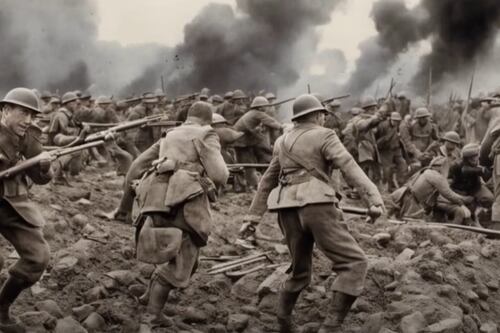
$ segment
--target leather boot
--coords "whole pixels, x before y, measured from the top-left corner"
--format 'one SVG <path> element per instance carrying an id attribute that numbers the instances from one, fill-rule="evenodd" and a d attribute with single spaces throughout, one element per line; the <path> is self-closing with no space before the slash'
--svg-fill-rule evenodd
<path id="1" fill-rule="evenodd" d="M 170 292 L 173 288 L 173 286 L 161 280 L 162 279 L 158 277 L 153 280 L 150 290 L 149 302 L 147 306 L 147 312 L 153 317 L 150 324 L 154 327 L 168 327 L 172 325 L 172 320 L 163 313 L 163 309 L 166 302 L 168 298 Z"/>
<path id="2" fill-rule="evenodd" d="M 340 292 L 335 292 L 331 301 L 329 305 L 328 313 L 325 319 L 318 332 L 319 333 L 341 333 L 341 326 L 351 307 L 357 297 Z"/>
<path id="3" fill-rule="evenodd" d="M 279 328 L 279 333 L 293 333 L 297 332 L 297 328 L 293 323 L 291 314 L 299 296 L 301 292 L 291 292 L 281 291 L 279 295 L 278 309 L 277 313 L 277 317 Z"/>
<path id="4" fill-rule="evenodd" d="M 24 289 L 28 288 L 32 284 L 25 281 L 15 277 L 9 275 L 9 277 L 3 286 L 0 292 L 0 332 L 9 333 L 24 333 L 26 330 L 24 326 L 18 321 L 18 319 L 10 316 L 10 307 Z"/>

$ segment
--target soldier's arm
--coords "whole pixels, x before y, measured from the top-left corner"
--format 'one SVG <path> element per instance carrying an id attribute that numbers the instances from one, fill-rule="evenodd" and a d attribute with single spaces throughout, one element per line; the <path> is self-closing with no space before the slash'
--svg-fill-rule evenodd
<path id="1" fill-rule="evenodd" d="M 256 113 L 259 115 L 259 119 L 260 121 L 264 126 L 276 129 L 280 129 L 282 128 L 282 124 L 267 114 L 263 112 L 258 112 L 260 113 Z"/>
<path id="2" fill-rule="evenodd" d="M 322 153 L 325 159 L 332 162 L 333 166 L 341 170 L 344 177 L 348 184 L 356 188 L 370 206 L 384 206 L 384 204 L 380 193 L 375 185 L 362 170 L 340 141 L 334 131 L 332 131 L 323 138 L 321 138 L 323 143 L 322 149 Z"/>
<path id="3" fill-rule="evenodd" d="M 460 205 L 464 205 L 464 201 L 462 196 L 454 192 L 450 187 L 446 178 L 437 172 L 428 173 L 428 177 L 427 179 L 432 186 L 446 199 L 453 203 Z"/>
<path id="4" fill-rule="evenodd" d="M 149 148 L 140 154 L 133 162 L 126 176 L 126 183 L 131 183 L 131 181 L 140 178 L 152 165 L 153 161 L 159 158 L 159 152 L 160 142 L 158 141 Z"/>
<path id="5" fill-rule="evenodd" d="M 423 154 L 421 153 L 419 149 L 416 148 L 412 141 L 409 128 L 407 125 L 401 125 L 400 128 L 401 140 L 407 152 L 416 157 L 418 157 Z"/>
<path id="6" fill-rule="evenodd" d="M 278 186 L 279 182 L 279 176 L 281 168 L 278 156 L 275 154 L 271 161 L 269 166 L 263 175 L 259 183 L 257 191 L 253 199 L 249 210 L 249 214 L 257 216 L 263 216 L 267 209 L 267 200 L 269 195 L 272 190 Z"/>
<path id="7" fill-rule="evenodd" d="M 215 130 L 211 130 L 206 136 L 203 142 L 205 146 L 207 156 L 203 160 L 205 170 L 209 178 L 214 182 L 216 186 L 220 187 L 226 184 L 229 176 L 229 172 L 227 168 L 226 164 L 221 153 L 221 148 L 218 136 Z"/>
<path id="8" fill-rule="evenodd" d="M 27 159 L 33 157 L 42 153 L 43 149 L 42 144 L 39 138 L 41 133 L 38 133 L 39 130 L 35 128 L 30 128 L 27 132 L 25 138 L 25 142 L 23 154 Z M 48 183 L 52 179 L 53 175 L 51 168 L 45 171 L 39 166 L 41 165 L 36 165 L 27 170 L 26 173 L 33 181 L 34 183 L 42 185 Z"/>

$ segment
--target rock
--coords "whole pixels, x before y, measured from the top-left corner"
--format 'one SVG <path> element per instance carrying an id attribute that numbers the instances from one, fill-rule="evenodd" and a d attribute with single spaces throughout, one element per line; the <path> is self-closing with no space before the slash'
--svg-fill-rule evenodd
<path id="1" fill-rule="evenodd" d="M 405 248 L 395 259 L 395 261 L 399 263 L 406 263 L 412 258 L 415 253 L 416 252 L 409 248 Z"/>
<path id="2" fill-rule="evenodd" d="M 88 206 L 92 205 L 92 202 L 86 199 L 82 198 L 83 199 L 79 199 L 76 203 L 83 206 Z"/>
<path id="3" fill-rule="evenodd" d="M 427 331 L 430 333 L 455 333 L 460 331 L 462 327 L 462 321 L 458 319 L 454 318 L 449 318 L 451 319 L 446 319 L 434 324 L 427 327 Z"/>
<path id="4" fill-rule="evenodd" d="M 360 333 L 378 333 L 382 328 L 384 324 L 384 314 L 380 312 L 373 314 L 369 315 L 365 322 L 360 331 Z"/>
<path id="5" fill-rule="evenodd" d="M 276 294 L 268 294 L 261 299 L 258 305 L 259 311 L 269 313 L 274 313 L 278 305 L 278 295 Z"/>
<path id="6" fill-rule="evenodd" d="M 55 231 L 60 234 L 62 234 L 68 231 L 69 229 L 69 224 L 64 220 L 58 220 L 54 225 Z"/>
<path id="7" fill-rule="evenodd" d="M 282 255 L 290 253 L 289 252 L 288 247 L 286 245 L 280 244 L 276 244 L 275 243 L 274 248 L 277 253 Z"/>
<path id="8" fill-rule="evenodd" d="M 422 331 L 427 325 L 425 317 L 423 316 L 421 312 L 418 311 L 413 313 L 402 318 L 400 326 L 401 328 L 402 333 L 418 333 Z"/>
<path id="9" fill-rule="evenodd" d="M 71 317 L 66 317 L 58 320 L 56 326 L 54 330 L 54 333 L 88 333 L 88 331 L 83 327 L 74 319 Z"/>
<path id="10" fill-rule="evenodd" d="M 43 227 L 43 234 L 45 239 L 48 240 L 53 240 L 56 234 L 56 229 L 54 224 L 52 223 L 46 223 Z"/>
<path id="11" fill-rule="evenodd" d="M 73 308 L 72 310 L 73 316 L 75 316 L 78 321 L 82 321 L 88 317 L 94 310 L 94 307 L 88 304 L 84 304 L 84 305 L 77 307 Z"/>
<path id="12" fill-rule="evenodd" d="M 494 291 L 498 290 L 499 288 L 499 284 L 498 280 L 492 279 L 490 279 L 490 280 L 486 282 L 486 286 L 490 289 Z"/>
<path id="13" fill-rule="evenodd" d="M 429 235 L 430 240 L 436 245 L 442 246 L 446 244 L 453 243 L 452 239 L 442 233 L 438 231 L 432 231 Z"/>
<path id="14" fill-rule="evenodd" d="M 83 238 L 81 238 L 69 248 L 70 253 L 79 259 L 83 261 L 85 261 L 93 257 L 96 243 L 93 241 Z"/>
<path id="15" fill-rule="evenodd" d="M 474 289 L 475 293 L 479 296 L 480 299 L 485 300 L 489 297 L 489 292 L 488 288 L 485 284 L 479 283 Z"/>
<path id="16" fill-rule="evenodd" d="M 60 205 L 54 204 L 50 204 L 50 207 L 57 211 L 62 211 L 63 209 Z"/>
<path id="17" fill-rule="evenodd" d="M 402 251 L 406 248 L 415 248 L 416 246 L 414 236 L 412 231 L 410 227 L 405 226 L 401 226 L 403 227 L 399 227 L 393 236 L 393 243 L 397 251 Z"/>
<path id="18" fill-rule="evenodd" d="M 443 246 L 443 255 L 445 259 L 450 260 L 455 260 L 463 257 L 463 253 L 461 248 L 457 245 L 450 243 L 449 243 Z"/>
<path id="19" fill-rule="evenodd" d="M 97 229 L 90 224 L 89 223 L 85 225 L 81 231 L 83 235 L 91 235 L 98 231 L 97 230 Z"/>
<path id="20" fill-rule="evenodd" d="M 231 289 L 231 281 L 226 277 L 221 275 L 217 275 L 211 280 L 202 286 L 200 286 L 201 289 L 206 291 L 210 294 L 215 295 L 221 295 L 229 293 Z"/>
<path id="21" fill-rule="evenodd" d="M 310 322 L 305 324 L 300 327 L 300 332 L 303 333 L 317 333 L 321 325 L 321 323 L 317 322 Z"/>
<path id="22" fill-rule="evenodd" d="M 490 311 L 490 308 L 488 303 L 482 300 L 480 300 L 479 303 L 480 307 L 483 311 L 488 312 Z"/>
<path id="23" fill-rule="evenodd" d="M 88 191 L 83 190 L 76 187 L 66 187 L 64 192 L 66 197 L 71 201 L 77 201 L 83 198 L 84 199 L 90 199 L 91 193 Z"/>
<path id="24" fill-rule="evenodd" d="M 91 303 L 104 298 L 107 296 L 107 292 L 105 287 L 101 286 L 95 286 L 95 287 L 87 291 L 84 296 L 85 300 L 89 303 Z"/>
<path id="25" fill-rule="evenodd" d="M 139 297 L 143 295 L 147 288 L 145 285 L 139 284 L 133 284 L 128 287 L 128 292 L 134 296 Z"/>
<path id="26" fill-rule="evenodd" d="M 466 263 L 468 265 L 472 266 L 476 263 L 478 262 L 479 258 L 479 256 L 475 255 L 469 255 L 465 257 Z"/>
<path id="27" fill-rule="evenodd" d="M 480 332 L 483 333 L 498 333 L 498 329 L 497 325 L 491 322 L 487 322 L 487 323 L 482 324 L 480 328 Z"/>
<path id="28" fill-rule="evenodd" d="M 481 248 L 480 253 L 484 258 L 489 259 L 495 256 L 496 256 L 496 251 L 492 244 L 487 244 Z"/>
<path id="29" fill-rule="evenodd" d="M 259 317 L 260 313 L 258 308 L 254 306 L 250 305 L 245 305 L 241 307 L 241 311 L 244 313 L 254 317 Z"/>
<path id="30" fill-rule="evenodd" d="M 425 240 L 427 241 L 424 241 L 421 243 L 419 245 L 420 248 L 424 248 L 433 244 L 432 243 L 430 240 Z"/>
<path id="31" fill-rule="evenodd" d="M 352 310 L 350 310 L 354 313 L 358 313 L 362 312 L 367 313 L 371 312 L 371 307 L 370 303 L 363 298 L 358 298 L 353 305 Z"/>
<path id="32" fill-rule="evenodd" d="M 39 281 L 32 286 L 30 288 L 32 295 L 35 296 L 39 295 L 45 292 L 48 289 L 41 287 Z"/>
<path id="33" fill-rule="evenodd" d="M 45 311 L 51 315 L 57 318 L 63 318 L 63 314 L 60 308 L 56 302 L 52 300 L 46 300 L 44 301 L 40 301 L 35 304 L 35 308 L 40 311 Z"/>
<path id="34" fill-rule="evenodd" d="M 106 277 L 110 278 L 127 287 L 134 283 L 138 277 L 136 273 L 129 270 L 117 270 L 105 274 Z"/>
<path id="35" fill-rule="evenodd" d="M 260 284 L 259 280 L 261 276 L 259 272 L 254 272 L 256 273 L 251 273 L 246 275 L 241 278 L 235 283 L 233 285 L 231 289 L 231 295 L 237 299 L 241 301 L 248 302 L 248 303 L 252 302 L 255 296 L 257 290 Z"/>
<path id="36" fill-rule="evenodd" d="M 67 256 L 61 257 L 53 267 L 51 272 L 51 276 L 59 283 L 57 284 L 65 285 L 70 282 L 70 281 L 76 273 L 77 263 L 78 265 L 78 260 L 75 256 Z"/>
<path id="37" fill-rule="evenodd" d="M 106 323 L 103 317 L 97 313 L 96 312 L 92 312 L 85 320 L 82 324 L 89 332 L 92 332 L 105 331 Z"/>
<path id="38" fill-rule="evenodd" d="M 88 217 L 82 214 L 77 214 L 73 216 L 71 220 L 72 221 L 72 225 L 78 229 L 81 229 L 89 223 L 89 221 Z"/>
<path id="39" fill-rule="evenodd" d="M 138 263 L 138 267 L 140 274 L 144 277 L 149 279 L 152 275 L 155 269 L 155 266 L 151 264 L 142 263 Z"/>
<path id="40" fill-rule="evenodd" d="M 390 233 L 378 233 L 373 236 L 372 237 L 373 241 L 374 241 L 379 245 L 384 247 L 388 244 L 391 239 L 392 238 Z"/>
<path id="41" fill-rule="evenodd" d="M 473 291 L 471 290 L 469 290 L 465 292 L 465 295 L 468 300 L 472 302 L 475 302 L 479 300 L 479 296 Z"/>
<path id="42" fill-rule="evenodd" d="M 383 328 L 377 333 L 396 333 L 396 332 L 391 330 L 387 328 Z"/>
<path id="43" fill-rule="evenodd" d="M 457 296 L 458 294 L 456 288 L 448 284 L 447 284 L 439 286 L 437 291 L 438 295 L 443 296 L 450 298 L 453 298 Z"/>
<path id="44" fill-rule="evenodd" d="M 283 283 L 287 278 L 287 273 L 288 265 L 280 266 L 270 275 L 261 283 L 257 289 L 257 293 L 260 299 L 266 295 L 272 293 L 277 293 Z"/>
<path id="45" fill-rule="evenodd" d="M 129 260 L 133 259 L 135 255 L 135 250 L 130 246 L 123 246 L 120 252 L 121 252 L 122 255 L 124 259 Z"/>
<path id="46" fill-rule="evenodd" d="M 248 327 L 250 317 L 248 315 L 244 314 L 231 314 L 228 319 L 227 328 L 228 331 L 233 332 L 231 331 L 241 332 L 246 329 L 247 325 Z"/>
<path id="47" fill-rule="evenodd" d="M 208 321 L 208 317 L 204 312 L 194 308 L 194 307 L 189 306 L 191 307 L 187 307 L 180 313 L 183 322 L 189 324 L 193 323 L 202 324 L 206 323 Z"/>
<path id="48" fill-rule="evenodd" d="M 479 333 L 479 331 L 478 327 L 476 323 L 472 317 L 468 315 L 466 315 L 465 317 L 464 315 L 463 328 L 463 333 Z"/>
<path id="49" fill-rule="evenodd" d="M 52 330 L 56 327 L 57 319 L 46 311 L 29 311 L 19 315 L 19 320 L 25 325 L 31 327 L 43 327 L 48 330 Z"/>
<path id="50" fill-rule="evenodd" d="M 227 333 L 227 331 L 224 325 L 220 324 L 214 324 L 216 325 L 212 325 L 208 326 L 208 333 Z"/>

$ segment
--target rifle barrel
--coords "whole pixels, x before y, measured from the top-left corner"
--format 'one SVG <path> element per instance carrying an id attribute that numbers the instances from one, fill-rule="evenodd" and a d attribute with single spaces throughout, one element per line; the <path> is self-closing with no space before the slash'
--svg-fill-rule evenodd
<path id="1" fill-rule="evenodd" d="M 227 167 L 230 168 L 268 168 L 269 166 L 269 164 L 261 163 L 238 163 L 234 164 L 227 164 Z"/>

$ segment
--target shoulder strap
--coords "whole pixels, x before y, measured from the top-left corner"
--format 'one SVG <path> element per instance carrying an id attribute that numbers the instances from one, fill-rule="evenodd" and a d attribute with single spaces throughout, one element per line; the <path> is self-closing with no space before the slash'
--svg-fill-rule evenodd
<path id="1" fill-rule="evenodd" d="M 328 184 L 332 184 L 329 176 L 321 170 L 316 167 L 310 163 L 304 160 L 299 156 L 293 153 L 288 149 L 286 147 L 284 142 L 286 137 L 283 137 L 280 147 L 282 152 L 289 158 L 296 163 L 302 167 L 311 175 Z"/>

